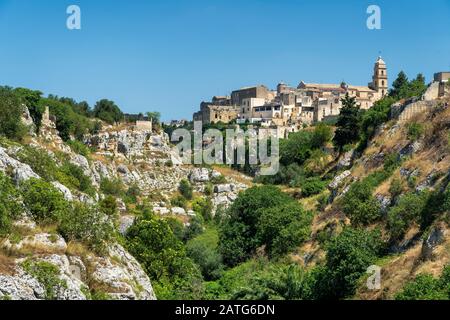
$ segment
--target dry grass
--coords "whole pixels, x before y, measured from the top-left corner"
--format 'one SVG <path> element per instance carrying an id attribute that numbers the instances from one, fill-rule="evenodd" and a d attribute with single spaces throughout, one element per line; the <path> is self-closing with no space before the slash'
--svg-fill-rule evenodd
<path id="1" fill-rule="evenodd" d="M 2 251 L 0 251 L 0 274 L 7 275 L 14 275 L 15 271 L 15 259 L 10 256 L 6 254 Z"/>

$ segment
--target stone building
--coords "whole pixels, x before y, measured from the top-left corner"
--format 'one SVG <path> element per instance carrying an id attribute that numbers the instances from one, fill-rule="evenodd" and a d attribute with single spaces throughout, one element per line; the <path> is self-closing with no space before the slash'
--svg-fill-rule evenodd
<path id="1" fill-rule="evenodd" d="M 241 89 L 233 91 L 231 94 L 231 104 L 235 106 L 241 106 L 244 99 L 253 98 L 259 98 L 268 100 L 272 100 L 275 96 L 274 92 L 273 92 L 263 85 L 258 86 L 241 88 Z"/>
<path id="2" fill-rule="evenodd" d="M 204 124 L 213 124 L 221 122 L 226 124 L 232 122 L 238 118 L 239 111 L 239 107 L 224 105 L 215 105 L 211 103 L 207 102 L 202 102 L 199 112 L 194 113 L 193 118 L 194 121 L 200 121 Z"/>

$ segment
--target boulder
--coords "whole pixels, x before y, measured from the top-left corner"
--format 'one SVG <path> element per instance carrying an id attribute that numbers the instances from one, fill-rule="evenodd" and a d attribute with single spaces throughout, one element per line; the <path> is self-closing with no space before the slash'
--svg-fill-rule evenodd
<path id="1" fill-rule="evenodd" d="M 447 230 L 442 226 L 438 226 L 433 228 L 428 236 L 423 241 L 421 255 L 422 259 L 426 260 L 430 260 L 434 258 L 434 252 L 437 246 L 438 246 L 444 242 Z"/>
<path id="2" fill-rule="evenodd" d="M 73 196 L 71 190 L 66 187 L 60 183 L 56 181 L 55 181 L 51 183 L 51 184 L 64 195 L 65 200 L 70 201 L 70 202 L 73 201 Z"/>

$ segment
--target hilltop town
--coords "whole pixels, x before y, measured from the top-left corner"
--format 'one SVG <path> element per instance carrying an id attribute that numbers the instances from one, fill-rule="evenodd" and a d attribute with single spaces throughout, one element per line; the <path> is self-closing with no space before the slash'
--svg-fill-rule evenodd
<path id="1" fill-rule="evenodd" d="M 339 84 L 329 84 L 309 83 L 301 81 L 297 87 L 292 87 L 282 82 L 278 84 L 276 90 L 271 90 L 263 85 L 242 88 L 231 92 L 231 96 L 214 96 L 210 102 L 201 102 L 199 111 L 193 114 L 193 121 L 200 121 L 204 124 L 229 123 L 243 124 L 248 123 L 277 129 L 279 137 L 287 137 L 289 133 L 296 132 L 313 123 L 335 121 L 339 115 L 342 105 L 342 99 L 347 95 L 356 98 L 356 103 L 364 110 L 368 110 L 378 101 L 388 94 L 389 82 L 387 63 L 379 56 L 374 64 L 372 80 L 367 86 L 353 85 L 343 82 Z M 425 98 L 430 100 L 444 96 L 444 84 L 450 76 L 450 72 L 440 72 L 435 75 L 433 83 Z"/>

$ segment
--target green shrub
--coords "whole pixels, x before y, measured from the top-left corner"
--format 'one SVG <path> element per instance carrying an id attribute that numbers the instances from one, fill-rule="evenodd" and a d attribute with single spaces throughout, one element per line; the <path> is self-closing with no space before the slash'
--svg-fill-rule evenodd
<path id="1" fill-rule="evenodd" d="M 93 250 L 99 253 L 104 253 L 106 249 L 106 245 L 114 239 L 114 225 L 110 219 L 106 215 L 96 208 L 79 203 L 75 203 L 72 211 L 62 216 L 59 231 L 67 241 L 80 241 L 86 244 Z"/>
<path id="2" fill-rule="evenodd" d="M 264 245 L 269 256 L 279 256 L 288 253 L 298 246 L 310 236 L 310 227 L 312 220 L 312 214 L 309 212 L 305 212 L 299 203 L 292 201 L 281 206 L 273 207 L 261 210 L 257 228 L 258 228 L 256 236 L 260 245 Z"/>
<path id="3" fill-rule="evenodd" d="M 193 195 L 193 188 L 188 180 L 184 179 L 180 181 L 180 183 L 178 189 L 180 193 L 185 199 L 190 200 L 192 199 Z"/>
<path id="4" fill-rule="evenodd" d="M 303 210 L 300 205 L 292 198 L 277 188 L 272 186 L 264 186 L 260 187 L 253 187 L 240 194 L 227 212 L 228 217 L 223 222 L 220 229 L 220 234 L 219 251 L 222 255 L 225 263 L 231 267 L 249 258 L 259 246 L 265 245 L 270 247 L 269 251 L 274 249 L 274 254 L 280 248 L 282 239 L 288 241 L 292 241 L 288 246 L 289 250 L 301 237 L 297 237 L 296 226 L 303 232 L 306 223 L 302 214 Z M 276 221 L 288 223 L 286 225 L 278 226 L 272 226 L 269 220 L 273 218 Z M 288 232 L 293 232 L 292 238 L 289 238 Z M 294 209 L 294 213 L 288 213 L 290 209 Z M 263 215 L 266 219 L 262 219 Z"/>
<path id="5" fill-rule="evenodd" d="M 192 241 L 187 244 L 186 248 L 187 252 L 187 256 L 189 257 L 199 266 L 203 276 L 206 281 L 216 280 L 220 277 L 223 271 L 224 267 L 222 263 L 222 258 L 219 253 L 214 250 L 207 244 L 203 242 L 199 241 Z"/>
<path id="6" fill-rule="evenodd" d="M 358 281 L 370 265 L 374 263 L 378 257 L 382 254 L 384 247 L 379 230 L 370 232 L 360 229 L 346 228 L 343 232 L 329 242 L 327 247 L 326 262 L 325 267 L 318 267 L 313 273 L 314 280 L 313 289 L 313 297 L 317 299 L 338 299 L 352 296 L 355 292 Z"/>
<path id="7" fill-rule="evenodd" d="M 85 144 L 80 141 L 76 140 L 71 140 L 66 142 L 66 144 L 70 147 L 72 151 L 83 156 L 87 158 L 89 158 L 91 151 Z"/>
<path id="8" fill-rule="evenodd" d="M 141 191 L 138 185 L 134 184 L 130 186 L 126 192 L 124 198 L 125 203 L 134 204 L 132 203 L 136 204 L 138 200 L 138 198 L 141 194 Z"/>
<path id="9" fill-rule="evenodd" d="M 93 115 L 97 118 L 98 118 L 112 125 L 121 121 L 123 117 L 123 114 L 118 106 L 112 101 L 105 99 L 101 99 L 103 100 L 98 101 L 95 106 L 93 111 Z"/>
<path id="10" fill-rule="evenodd" d="M 426 274 L 421 274 L 417 276 L 414 280 L 406 284 L 402 291 L 395 296 L 397 300 L 450 300 L 450 266 L 447 266 L 444 271 L 441 277 L 436 279 L 432 275 Z"/>
<path id="11" fill-rule="evenodd" d="M 422 213 L 425 208 L 429 194 L 424 192 L 420 194 L 412 193 L 408 193 L 399 198 L 397 205 L 391 208 L 388 213 L 388 227 L 392 240 L 396 240 L 400 239 L 411 225 L 415 222 L 419 223 L 421 218 Z"/>
<path id="12" fill-rule="evenodd" d="M 325 188 L 327 184 L 327 182 L 326 181 L 322 181 L 319 177 L 309 177 L 311 178 L 307 178 L 301 186 L 302 194 L 303 196 L 307 197 L 321 193 Z"/>
<path id="13" fill-rule="evenodd" d="M 67 161 L 65 161 L 61 167 L 60 167 L 55 175 L 56 178 L 59 182 L 73 190 L 78 190 L 91 196 L 94 196 L 95 192 L 91 179 L 84 174 L 83 170 L 78 166 Z"/>
<path id="14" fill-rule="evenodd" d="M 341 206 L 344 213 L 349 216 L 355 225 L 367 225 L 381 218 L 381 209 L 379 203 L 372 194 L 373 189 L 367 181 L 357 182 L 353 184 L 343 198 Z"/>
<path id="15" fill-rule="evenodd" d="M 116 197 L 120 197 L 123 195 L 124 191 L 124 186 L 121 180 L 120 179 L 116 179 L 110 180 L 105 178 L 101 180 L 100 186 L 100 190 L 106 195 L 111 195 Z"/>
<path id="16" fill-rule="evenodd" d="M 56 223 L 60 221 L 62 217 L 67 215 L 71 212 L 69 203 L 64 198 L 62 194 L 50 184 L 42 180 L 32 178 L 22 184 L 21 189 L 24 201 L 24 203 L 31 214 L 36 221 L 41 224 L 47 224 Z"/>
<path id="17" fill-rule="evenodd" d="M 13 184 L 9 177 L 7 177 L 0 171 L 0 236 L 7 234 L 10 230 L 11 224 L 13 219 L 17 218 L 20 213 L 21 209 L 19 203 L 19 194 Z"/>
<path id="18" fill-rule="evenodd" d="M 411 141 L 416 141 L 421 138 L 424 132 L 424 128 L 423 128 L 422 124 L 421 124 L 414 122 L 407 125 L 407 135 L 408 139 L 413 140 Z"/>
<path id="19" fill-rule="evenodd" d="M 60 288 L 67 288 L 67 284 L 65 280 L 60 279 L 59 275 L 60 273 L 59 268 L 55 265 L 48 262 L 42 261 L 35 261 L 27 260 L 21 264 L 25 272 L 37 279 L 38 282 L 44 286 L 45 292 L 45 300 L 55 300 L 57 297 L 57 293 Z"/>
<path id="20" fill-rule="evenodd" d="M 117 201 L 115 197 L 108 195 L 110 196 L 107 196 L 98 203 L 99 207 L 100 210 L 108 216 L 111 217 L 116 217 L 118 214 L 118 210 Z"/>
<path id="21" fill-rule="evenodd" d="M 19 152 L 17 156 L 19 161 L 29 165 L 33 170 L 36 173 L 42 178 L 48 182 L 55 180 L 55 176 L 58 171 L 58 169 L 54 160 L 45 150 L 33 147 L 28 146 L 24 146 Z"/>
<path id="22" fill-rule="evenodd" d="M 17 96 L 11 88 L 5 87 L 0 87 L 0 135 L 3 135 L 10 139 L 17 140 L 21 140 L 25 136 L 27 132 L 27 128 L 22 124 L 21 119 L 23 111 L 19 97 Z"/>
<path id="23" fill-rule="evenodd" d="M 138 218 L 135 222 L 129 229 L 126 236 L 126 247 L 131 254 L 138 260 L 152 281 L 157 296 L 161 299 L 187 299 L 198 298 L 197 293 L 197 286 L 201 285 L 201 273 L 191 259 L 187 257 L 185 249 L 181 241 L 176 238 L 167 222 L 154 216 L 148 215 Z"/>
<path id="24" fill-rule="evenodd" d="M 187 199 L 180 195 L 178 195 L 176 196 L 170 200 L 172 206 L 174 207 L 178 207 L 186 209 L 187 207 Z"/>
<path id="25" fill-rule="evenodd" d="M 211 221 L 212 217 L 213 204 L 210 198 L 196 198 L 192 203 L 192 207 L 193 211 L 202 216 L 205 221 Z"/>

